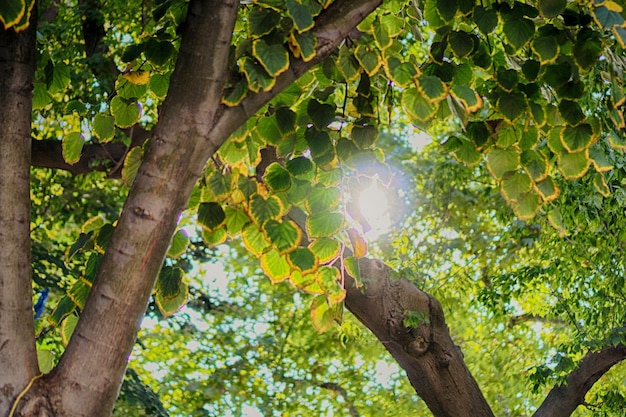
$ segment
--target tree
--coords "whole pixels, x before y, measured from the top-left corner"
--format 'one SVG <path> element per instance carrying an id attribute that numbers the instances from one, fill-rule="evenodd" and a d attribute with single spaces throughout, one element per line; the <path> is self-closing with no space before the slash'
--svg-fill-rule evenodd
<path id="1" fill-rule="evenodd" d="M 556 202 L 567 181 L 589 184 L 604 198 L 619 187 L 619 163 L 624 147 L 622 48 L 625 34 L 621 6 L 611 1 L 592 4 L 558 1 L 488 3 L 427 1 L 420 5 L 405 1 L 258 1 L 253 3 L 161 1 L 135 9 L 116 2 L 79 1 L 78 17 L 53 1 L 48 4 L 13 0 L 0 9 L 4 30 L 0 33 L 1 159 L 0 191 L 3 265 L 1 274 L 2 396 L 0 415 L 108 415 L 113 407 L 150 295 L 164 315 L 172 313 L 185 303 L 188 291 L 179 259 L 192 243 L 180 227 L 195 213 L 206 245 L 214 245 L 238 235 L 272 282 L 287 281 L 312 295 L 312 323 L 322 331 L 341 318 L 343 304 L 380 339 L 406 372 L 415 390 L 435 416 L 494 415 L 449 333 L 440 302 L 405 279 L 392 279 L 392 272 L 382 261 L 365 258 L 360 231 L 343 220 L 350 205 L 339 191 L 373 179 L 387 181 L 389 171 L 374 144 L 381 129 L 395 117 L 394 108 L 400 103 L 409 122 L 445 136 L 442 148 L 469 166 L 483 160 L 494 182 L 520 222 L 542 217 L 565 235 L 569 224 Z M 70 269 L 79 279 L 63 281 L 66 290 L 50 317 L 68 343 L 61 357 L 46 374 L 39 373 L 31 297 L 29 175 L 30 163 L 80 174 L 100 170 L 130 186 L 118 219 L 114 213 L 119 200 L 84 222 L 61 263 L 48 262 L 43 275 Z M 612 336 L 580 348 L 534 415 L 569 416 L 583 401 L 590 387 L 626 354 L 618 306 L 611 304 L 595 320 L 597 325 L 614 324 Z M 619 276 L 620 264 L 607 263 L 593 271 L 596 277 Z M 70 237 L 60 232 L 52 250 Z M 80 42 L 82 48 L 60 47 Z M 609 298 L 620 293 L 615 284 Z M 560 313 L 571 314 L 573 303 Z M 502 283 L 492 291 L 511 288 Z M 388 105 L 388 122 L 381 110 Z"/>

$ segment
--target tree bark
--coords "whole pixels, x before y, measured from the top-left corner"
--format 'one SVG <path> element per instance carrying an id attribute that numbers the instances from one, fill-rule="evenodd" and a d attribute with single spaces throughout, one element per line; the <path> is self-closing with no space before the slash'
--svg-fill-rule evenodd
<path id="1" fill-rule="evenodd" d="M 36 23 L 31 21 L 30 28 L 20 33 L 0 29 L 0 170 L 0 286 L 0 416 L 7 415 L 18 395 L 35 375 L 39 374 L 35 345 L 33 311 L 31 295 L 30 229 L 30 146 L 33 78 L 35 66 L 35 35 Z M 33 20 L 37 13 L 35 9 L 32 14 Z"/>
<path id="2" fill-rule="evenodd" d="M 364 286 L 358 289 L 351 278 L 346 284 L 346 306 L 363 324 L 371 330 L 405 371 L 416 392 L 425 402 L 435 417 L 490 417 L 494 416 L 481 391 L 465 364 L 460 348 L 453 343 L 449 333 L 441 306 L 435 298 L 419 290 L 416 286 L 405 279 L 392 279 L 390 268 L 381 261 L 361 258 L 358 263 Z M 409 328 L 404 325 L 404 320 L 410 312 L 420 319 L 417 327 Z"/>

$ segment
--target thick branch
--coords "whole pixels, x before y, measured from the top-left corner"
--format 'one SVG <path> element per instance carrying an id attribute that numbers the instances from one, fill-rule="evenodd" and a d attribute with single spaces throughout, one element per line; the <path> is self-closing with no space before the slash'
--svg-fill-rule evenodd
<path id="1" fill-rule="evenodd" d="M 88 144 L 83 147 L 80 160 L 74 164 L 68 164 L 63 157 L 61 141 L 55 140 L 31 140 L 32 157 L 31 165 L 35 167 L 65 170 L 75 175 L 81 175 L 88 174 L 92 172 L 106 172 L 109 178 L 119 178 L 121 174 L 121 168 L 129 147 L 119 143 L 93 144 Z M 150 133 L 137 124 L 124 132 L 130 137 L 131 141 L 130 147 L 142 145 L 145 140 L 149 137 Z"/>
<path id="2" fill-rule="evenodd" d="M 280 75 L 276 80 L 275 86 L 268 92 L 263 91 L 253 94 L 249 93 L 238 106 L 229 108 L 222 105 L 223 113 L 216 126 L 210 139 L 209 150 L 213 153 L 232 132 L 279 93 L 306 72 L 333 52 L 356 26 L 369 14 L 381 4 L 383 0 L 360 0 L 356 1 L 344 0 L 338 0 L 320 14 L 316 19 L 313 33 L 318 41 L 315 58 L 308 62 L 303 61 L 292 57 L 289 70 Z"/>
<path id="3" fill-rule="evenodd" d="M 356 288 L 352 279 L 346 285 L 346 306 L 361 322 L 373 332 L 404 370 L 417 393 L 425 402 L 435 417 L 493 417 L 493 413 L 465 364 L 460 350 L 451 339 L 440 304 L 431 296 L 421 291 L 406 279 L 390 279 L 390 269 L 380 261 L 361 258 L 359 264 L 360 272 L 365 284 L 363 288 Z M 415 328 L 407 328 L 404 324 L 404 320 L 408 313 L 419 319 L 419 325 Z"/>
<path id="4" fill-rule="evenodd" d="M 0 415 L 7 415 L 12 403 L 20 392 L 38 371 L 34 334 L 34 325 L 31 295 L 30 234 L 30 175 L 31 95 L 35 66 L 36 23 L 32 21 L 28 30 L 17 34 L 12 30 L 0 30 L 0 169 L 0 255 Z M 32 14 L 34 20 L 37 14 L 35 9 Z"/>
<path id="5" fill-rule="evenodd" d="M 57 368 L 47 378 L 47 383 L 54 384 L 61 381 L 59 391 L 50 396 L 70 416 L 108 416 L 114 404 L 146 306 L 181 212 L 206 162 L 196 158 L 201 139 L 207 135 L 213 123 L 221 98 L 227 67 L 229 49 L 238 7 L 237 1 L 191 0 L 189 11 L 175 70 L 171 78 L 170 91 L 160 111 L 160 118 L 121 214 L 78 324 Z"/>
<path id="6" fill-rule="evenodd" d="M 555 386 L 550 392 L 538 410 L 534 413 L 533 417 L 569 417 L 579 405 L 583 403 L 586 394 L 596 381 L 609 370 L 612 366 L 626 359 L 626 345 L 622 345 L 607 347 L 598 352 L 591 352 L 587 353 L 580 363 L 577 369 L 571 372 L 567 378 L 566 384 Z"/>

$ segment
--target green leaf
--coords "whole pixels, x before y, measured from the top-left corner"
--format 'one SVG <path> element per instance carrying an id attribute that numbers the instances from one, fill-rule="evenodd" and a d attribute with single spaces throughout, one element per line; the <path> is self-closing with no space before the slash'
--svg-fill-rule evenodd
<path id="1" fill-rule="evenodd" d="M 84 307 L 90 292 L 91 286 L 81 280 L 77 280 L 72 286 L 67 293 L 67 294 L 75 305 L 82 309 Z"/>
<path id="2" fill-rule="evenodd" d="M 114 118 L 108 115 L 99 113 L 94 118 L 92 126 L 95 135 L 99 140 L 100 142 L 104 143 L 108 142 L 114 138 L 115 132 Z"/>
<path id="3" fill-rule="evenodd" d="M 336 62 L 337 68 L 341 74 L 347 81 L 351 81 L 356 79 L 359 75 L 361 71 L 361 66 L 359 62 L 354 56 L 350 48 L 344 47 L 339 49 L 339 55 Z"/>
<path id="4" fill-rule="evenodd" d="M 217 203 L 213 202 L 206 202 L 200 204 L 197 211 L 197 220 L 199 224 L 210 231 L 213 231 L 219 228 L 225 223 L 226 217 L 225 213 L 221 205 Z"/>
<path id="5" fill-rule="evenodd" d="M 23 0 L 3 0 L 0 4 L 0 21 L 2 21 L 5 30 L 18 23 L 26 12 L 26 2 Z"/>
<path id="6" fill-rule="evenodd" d="M 496 11 L 493 8 L 487 9 L 482 6 L 475 6 L 473 13 L 473 19 L 477 26 L 480 31 L 484 34 L 488 34 L 492 32 L 496 27 L 498 22 L 498 16 Z"/>
<path id="7" fill-rule="evenodd" d="M 46 374 L 50 372 L 54 367 L 54 361 L 55 355 L 51 350 L 47 349 L 37 349 L 37 357 L 39 368 L 42 374 Z"/>
<path id="8" fill-rule="evenodd" d="M 520 155 L 514 148 L 504 149 L 494 148 L 486 155 L 487 167 L 490 173 L 498 180 L 503 179 L 506 174 L 512 171 L 516 171 L 518 169 L 520 161 Z"/>
<path id="9" fill-rule="evenodd" d="M 560 133 L 561 139 L 561 143 L 568 152 L 577 152 L 589 147 L 595 138 L 594 137 L 593 130 L 590 124 L 586 123 L 578 126 L 566 126 L 562 128 Z"/>
<path id="10" fill-rule="evenodd" d="M 461 101 L 468 113 L 469 112 L 474 112 L 482 108 L 483 102 L 481 97 L 472 89 L 466 85 L 453 85 L 450 91 L 454 97 Z"/>
<path id="11" fill-rule="evenodd" d="M 264 174 L 263 179 L 264 183 L 274 192 L 280 192 L 288 190 L 291 186 L 291 177 L 288 171 L 279 164 L 273 161 L 268 167 Z"/>
<path id="12" fill-rule="evenodd" d="M 145 42 L 145 46 L 144 53 L 147 59 L 152 63 L 157 66 L 161 66 L 167 63 L 170 58 L 175 52 L 175 48 L 171 42 L 162 40 L 158 40 L 154 38 L 150 38 L 149 40 Z"/>
<path id="13" fill-rule="evenodd" d="M 282 134 L 279 130 L 277 124 L 275 114 L 270 117 L 264 117 L 259 119 L 256 126 L 256 130 L 259 134 L 263 140 L 265 140 L 269 144 L 275 145 L 279 143 L 283 138 Z"/>
<path id="14" fill-rule="evenodd" d="M 564 225 L 562 216 L 558 208 L 553 208 L 548 214 L 548 220 L 552 227 L 558 231 L 562 238 L 568 234 L 567 230 Z"/>
<path id="15" fill-rule="evenodd" d="M 113 225 L 109 223 L 106 223 L 99 229 L 95 235 L 94 244 L 95 249 L 99 251 L 100 253 L 104 254 L 115 229 Z"/>
<path id="16" fill-rule="evenodd" d="M 499 97 L 496 104 L 500 112 L 507 120 L 512 122 L 519 118 L 525 111 L 528 106 L 527 102 L 526 97 L 523 93 L 511 93 L 509 94 L 504 94 Z"/>
<path id="17" fill-rule="evenodd" d="M 276 28 L 282 16 L 274 10 L 269 8 L 254 6 L 248 15 L 248 32 L 251 38 L 258 38 L 268 34 Z"/>
<path id="18" fill-rule="evenodd" d="M 322 264 L 327 263 L 331 261 L 336 258 L 339 254 L 341 247 L 340 243 L 336 240 L 326 237 L 322 237 L 315 240 L 309 245 L 309 249 L 312 251 Z"/>
<path id="19" fill-rule="evenodd" d="M 296 58 L 301 58 L 305 62 L 311 61 L 316 55 L 316 49 L 318 44 L 318 40 L 313 33 L 311 31 L 303 33 L 293 32 L 292 33 L 289 38 L 289 45 L 292 52 Z"/>
<path id="20" fill-rule="evenodd" d="M 321 266 L 317 272 L 317 280 L 327 296 L 327 300 L 330 305 L 336 304 L 344 300 L 346 293 L 344 289 L 340 284 L 341 275 L 338 269 L 330 266 Z"/>
<path id="21" fill-rule="evenodd" d="M 298 270 L 304 274 L 314 271 L 317 267 L 317 259 L 315 255 L 311 249 L 307 248 L 298 248 L 293 251 L 288 253 L 287 259 L 289 263 L 293 268 Z"/>
<path id="22" fill-rule="evenodd" d="M 521 164 L 534 182 L 541 181 L 547 177 L 549 169 L 548 162 L 544 155 L 542 153 L 532 150 L 524 150 L 520 156 Z"/>
<path id="23" fill-rule="evenodd" d="M 267 73 L 263 66 L 259 64 L 256 60 L 246 56 L 240 60 L 240 66 L 247 80 L 249 89 L 254 92 L 259 92 L 260 90 L 267 91 L 271 90 L 275 84 L 276 79 Z"/>
<path id="24" fill-rule="evenodd" d="M 460 140 L 460 146 L 454 153 L 455 158 L 461 162 L 469 166 L 475 165 L 480 161 L 481 157 L 481 153 L 478 152 L 472 143 L 466 140 Z"/>
<path id="25" fill-rule="evenodd" d="M 327 237 L 332 236 L 339 232 L 339 231 L 343 225 L 343 216 L 338 213 L 332 213 L 325 212 L 314 214 L 308 217 L 306 221 L 306 227 L 308 234 L 311 238 Z"/>
<path id="26" fill-rule="evenodd" d="M 351 131 L 351 139 L 358 147 L 362 149 L 366 149 L 372 146 L 376 140 L 378 136 L 378 130 L 375 126 L 368 124 L 361 125 L 359 124 L 353 124 Z"/>
<path id="27" fill-rule="evenodd" d="M 288 172 L 295 177 L 305 177 L 309 174 L 313 172 L 314 168 L 314 164 L 309 158 L 302 156 L 291 159 L 287 161 L 286 166 Z"/>
<path id="28" fill-rule="evenodd" d="M 439 16 L 445 23 L 449 23 L 454 17 L 458 9 L 458 4 L 456 0 L 435 0 L 436 11 Z"/>
<path id="29" fill-rule="evenodd" d="M 287 70 L 289 66 L 289 54 L 283 45 L 279 44 L 271 44 L 266 42 L 265 39 L 261 38 L 253 42 L 253 53 L 254 55 L 266 71 L 271 77 L 275 77 Z"/>
<path id="30" fill-rule="evenodd" d="M 538 0 L 537 7 L 540 13 L 544 18 L 548 19 L 556 17 L 562 13 L 565 9 L 567 5 L 567 0 Z"/>
<path id="31" fill-rule="evenodd" d="M 586 149 L 581 151 L 572 153 L 562 153 L 559 157 L 558 155 L 557 163 L 559 170 L 565 179 L 572 180 L 582 177 L 587 171 L 590 164 L 590 160 L 588 157 L 588 152 Z"/>
<path id="32" fill-rule="evenodd" d="M 250 223 L 243 228 L 242 233 L 242 239 L 247 249 L 254 254 L 258 256 L 262 254 L 270 247 L 270 243 L 263 234 L 254 223 Z"/>
<path id="33" fill-rule="evenodd" d="M 597 172 L 604 172 L 612 170 L 613 166 L 609 159 L 607 154 L 603 147 L 598 143 L 592 145 L 589 149 L 589 156 Z"/>
<path id="34" fill-rule="evenodd" d="M 289 276 L 291 269 L 285 255 L 281 255 L 276 249 L 272 249 L 262 255 L 260 261 L 261 267 L 272 283 L 277 283 L 285 280 Z"/>
<path id="35" fill-rule="evenodd" d="M 474 49 L 476 38 L 468 33 L 461 31 L 452 31 L 449 35 L 448 39 L 449 45 L 456 57 L 460 59 L 464 58 L 470 54 Z"/>
<path id="36" fill-rule="evenodd" d="M 554 200 L 559 196 L 560 191 L 553 178 L 549 176 L 542 181 L 536 183 L 535 187 L 537 191 L 543 200 L 545 202 L 549 202 Z"/>
<path id="37" fill-rule="evenodd" d="M 335 113 L 336 107 L 329 104 L 321 103 L 315 99 L 311 99 L 307 104 L 307 114 L 311 119 L 314 125 L 319 129 L 323 129 L 335 120 Z"/>
<path id="38" fill-rule="evenodd" d="M 400 87 L 405 88 L 409 86 L 413 82 L 416 75 L 417 75 L 417 71 L 413 63 L 405 62 L 401 62 L 396 56 L 390 56 L 387 61 L 387 67 L 389 74 L 391 80 Z"/>
<path id="39" fill-rule="evenodd" d="M 124 161 L 122 172 L 122 178 L 126 186 L 130 186 L 133 182 L 137 174 L 139 168 L 141 164 L 143 156 L 143 150 L 141 146 L 135 146 L 128 152 Z"/>
<path id="40" fill-rule="evenodd" d="M 556 36 L 545 35 L 535 38 L 532 43 L 532 50 L 538 55 L 541 64 L 544 64 L 555 61 L 559 54 L 560 48 Z"/>
<path id="41" fill-rule="evenodd" d="M 263 228 L 270 242 L 277 248 L 280 253 L 288 252 L 294 250 L 299 244 L 302 237 L 302 233 L 298 226 L 291 220 L 281 222 L 271 219 L 264 224 Z"/>
<path id="42" fill-rule="evenodd" d="M 525 173 L 517 172 L 501 181 L 501 192 L 503 196 L 508 203 L 516 202 L 527 193 L 531 190 L 532 186 L 531 178 Z"/>
<path id="43" fill-rule="evenodd" d="M 585 70 L 589 70 L 597 63 L 600 56 L 603 52 L 603 45 L 602 41 L 596 33 L 589 29 L 584 29 L 577 34 L 573 50 L 574 57 L 579 66 Z"/>
<path id="44" fill-rule="evenodd" d="M 131 127 L 139 121 L 141 111 L 137 102 L 124 99 L 118 95 L 112 98 L 110 105 L 110 111 L 115 120 L 115 123 L 118 127 L 123 128 Z"/>
<path id="45" fill-rule="evenodd" d="M 178 258 L 185 253 L 189 244 L 189 238 L 186 231 L 180 228 L 174 235 L 171 243 L 167 253 L 167 256 L 171 258 Z"/>
<path id="46" fill-rule="evenodd" d="M 447 89 L 445 85 L 438 77 L 426 75 L 423 75 L 418 78 L 418 89 L 429 101 L 433 103 L 437 102 L 441 100 L 445 97 L 447 93 Z"/>
<path id="47" fill-rule="evenodd" d="M 436 109 L 436 105 L 430 100 L 429 100 L 415 88 L 407 88 L 403 90 L 401 98 L 401 103 L 406 112 L 414 119 L 423 122 L 428 120 L 434 116 Z"/>
<path id="48" fill-rule="evenodd" d="M 355 50 L 354 55 L 356 59 L 359 63 L 361 67 L 365 70 L 368 75 L 372 75 L 376 73 L 380 67 L 382 63 L 382 61 L 376 50 L 364 44 L 358 44 Z"/>
<path id="49" fill-rule="evenodd" d="M 287 107 L 278 107 L 275 112 L 276 121 L 278 129 L 284 137 L 295 133 L 296 117 L 296 113 Z"/>
<path id="50" fill-rule="evenodd" d="M 70 314 L 62 321 L 61 326 L 61 339 L 63 344 L 67 346 L 72 335 L 78 322 L 78 318 L 75 314 Z"/>
<path id="51" fill-rule="evenodd" d="M 594 174 L 593 180 L 594 186 L 599 193 L 603 196 L 605 197 L 609 197 L 611 193 L 611 192 L 608 186 L 604 177 L 601 173 L 598 172 Z"/>
<path id="52" fill-rule="evenodd" d="M 622 26 L 624 23 L 624 19 L 618 11 L 622 7 L 613 2 L 596 1 L 596 6 L 592 10 L 592 15 L 596 21 L 599 26 L 604 29 L 609 29 L 615 26 Z"/>
<path id="53" fill-rule="evenodd" d="M 278 219 L 281 215 L 283 211 L 283 206 L 279 198 L 271 195 L 267 197 L 267 199 L 258 194 L 256 194 L 251 197 L 250 206 L 250 211 L 252 218 L 258 225 L 262 225 L 267 221 L 271 219 Z"/>
<path id="54" fill-rule="evenodd" d="M 333 310 L 329 306 L 325 295 L 318 295 L 313 298 L 311 305 L 311 317 L 312 323 L 317 332 L 322 333 L 330 329 L 334 322 L 334 317 Z"/>
<path id="55" fill-rule="evenodd" d="M 577 125 L 585 119 L 585 116 L 580 106 L 576 101 L 569 100 L 561 100 L 558 106 L 559 113 L 564 120 L 569 124 L 574 126 Z"/>
<path id="56" fill-rule="evenodd" d="M 503 30 L 506 37 L 509 42 L 515 49 L 519 50 L 529 42 L 535 33 L 535 25 L 533 21 L 525 17 L 521 18 L 513 15 L 506 15 L 503 17 L 504 21 Z"/>
<path id="57" fill-rule="evenodd" d="M 70 165 L 74 164 L 80 160 L 81 155 L 83 147 L 85 142 L 83 137 L 80 132 L 73 132 L 69 134 L 64 136 L 62 140 L 62 152 L 64 160 Z"/>
<path id="58" fill-rule="evenodd" d="M 149 84 L 149 88 L 157 97 L 162 99 L 166 97 L 169 87 L 170 77 L 168 76 L 156 73 L 152 73 L 150 77 Z"/>
<path id="59" fill-rule="evenodd" d="M 161 295 L 164 300 L 175 298 L 179 295 L 181 288 L 184 273 L 181 268 L 178 267 L 164 266 L 159 273 L 155 289 Z"/>
<path id="60" fill-rule="evenodd" d="M 240 233 L 245 225 L 249 223 L 251 220 L 247 214 L 241 210 L 234 208 L 230 206 L 224 208 L 226 219 L 226 226 L 229 233 L 233 235 Z"/>
<path id="61" fill-rule="evenodd" d="M 230 173 L 223 173 L 218 171 L 214 171 L 208 179 L 207 184 L 207 191 L 209 191 L 210 198 L 216 200 L 222 200 L 226 197 L 230 196 L 233 191 L 235 187 L 235 181 L 236 177 Z M 206 199 L 206 193 L 205 196 Z"/>
<path id="62" fill-rule="evenodd" d="M 537 145 L 540 139 L 539 135 L 539 131 L 536 126 L 532 125 L 527 127 L 522 132 L 519 142 L 519 146 L 521 150 L 530 150 L 534 149 Z"/>
<path id="63" fill-rule="evenodd" d="M 184 283 L 181 283 L 178 295 L 172 298 L 164 298 L 161 292 L 157 292 L 154 297 L 155 302 L 161 313 L 165 317 L 169 317 L 175 313 L 186 304 L 188 297 L 188 285 Z"/>
<path id="64" fill-rule="evenodd" d="M 53 311 L 48 319 L 53 325 L 59 325 L 65 317 L 75 311 L 76 306 L 72 300 L 67 296 L 63 296 Z"/>
<path id="65" fill-rule="evenodd" d="M 211 231 L 203 228 L 201 234 L 202 239 L 205 244 L 209 247 L 214 247 L 221 244 L 225 242 L 228 236 L 226 229 L 224 227 Z"/>
<path id="66" fill-rule="evenodd" d="M 285 4 L 287 8 L 288 15 L 292 18 L 296 28 L 300 33 L 304 32 L 312 28 L 314 24 L 313 17 L 312 13 L 306 5 L 299 1 L 295 0 L 286 0 Z"/>
<path id="67" fill-rule="evenodd" d="M 327 131 L 323 130 L 319 130 L 315 128 L 308 128 L 305 132 L 305 138 L 314 160 L 319 157 L 329 154 L 334 154 L 334 147 L 331 138 Z"/>
<path id="68" fill-rule="evenodd" d="M 313 188 L 308 199 L 306 200 L 305 205 L 310 214 L 316 214 L 326 212 L 340 203 L 340 192 L 339 188 L 333 187 L 328 187 L 317 184 Z"/>
<path id="69" fill-rule="evenodd" d="M 143 53 L 145 48 L 145 44 L 136 44 L 128 45 L 124 50 L 121 57 L 122 62 L 129 63 L 139 58 L 142 52 Z"/>
<path id="70" fill-rule="evenodd" d="M 32 105 L 34 110 L 38 110 L 42 109 L 48 105 L 52 100 L 52 98 L 48 91 L 46 84 L 41 82 L 37 82 L 33 83 L 33 87 L 34 86 L 33 90 L 33 94 Z"/>
<path id="71" fill-rule="evenodd" d="M 534 218 L 539 211 L 542 205 L 542 200 L 536 193 L 530 192 L 523 197 L 516 203 L 512 206 L 516 216 L 519 220 L 526 221 Z"/>

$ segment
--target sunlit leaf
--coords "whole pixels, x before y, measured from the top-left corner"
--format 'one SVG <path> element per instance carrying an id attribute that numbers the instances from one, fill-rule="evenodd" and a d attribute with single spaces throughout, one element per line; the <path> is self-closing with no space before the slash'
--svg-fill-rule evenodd
<path id="1" fill-rule="evenodd" d="M 283 211 L 283 206 L 279 198 L 271 195 L 265 198 L 258 194 L 256 194 L 251 197 L 250 208 L 253 220 L 260 225 L 264 224 L 267 220 L 274 219 L 278 219 L 281 215 Z"/>
<path id="2" fill-rule="evenodd" d="M 264 224 L 263 228 L 268 238 L 271 242 L 278 250 L 281 253 L 292 251 L 299 245 L 302 235 L 300 228 L 291 220 L 279 222 L 271 219 Z"/>
<path id="3" fill-rule="evenodd" d="M 132 71 L 126 72 L 122 74 L 122 78 L 135 85 L 144 85 L 149 83 L 150 77 L 150 72 L 145 70 L 138 70 L 136 71 Z"/>
<path id="4" fill-rule="evenodd" d="M 609 160 L 608 156 L 603 147 L 596 143 L 589 148 L 589 157 L 595 168 L 597 172 L 605 172 L 609 171 L 613 169 L 613 164 Z"/>
<path id="5" fill-rule="evenodd" d="M 318 40 L 312 32 L 309 31 L 304 33 L 292 32 L 289 38 L 289 45 L 292 52 L 296 58 L 300 58 L 305 62 L 311 61 L 316 55 L 316 49 Z"/>
<path id="6" fill-rule="evenodd" d="M 63 159 L 69 164 L 74 164 L 80 160 L 81 155 L 83 147 L 85 142 L 83 137 L 80 132 L 73 132 L 64 136 L 62 140 L 62 149 Z"/>
<path id="7" fill-rule="evenodd" d="M 242 233 L 242 239 L 246 248 L 254 254 L 258 256 L 265 252 L 270 246 L 270 243 L 261 231 L 259 230 L 257 225 L 250 223 L 243 228 Z"/>
<path id="8" fill-rule="evenodd" d="M 75 314 L 70 314 L 64 318 L 61 324 L 61 339 L 63 344 L 66 345 L 68 344 L 78 322 L 78 318 Z"/>
<path id="9" fill-rule="evenodd" d="M 380 67 L 382 63 L 382 61 L 379 56 L 375 49 L 369 47 L 363 44 L 359 44 L 356 48 L 354 54 L 355 57 L 361 66 L 367 73 L 368 75 L 372 75 L 376 73 Z"/>
<path id="10" fill-rule="evenodd" d="M 418 78 L 418 90 L 424 95 L 427 100 L 434 103 L 439 101 L 443 99 L 447 93 L 447 89 L 444 83 L 437 77 L 433 76 L 424 75 L 419 77 Z"/>
<path id="11" fill-rule="evenodd" d="M 175 297 L 171 298 L 164 298 L 160 292 L 157 292 L 154 297 L 155 302 L 160 311 L 163 316 L 168 317 L 175 313 L 186 304 L 188 297 L 188 285 L 185 283 L 181 283 L 180 288 L 178 293 Z"/>
<path id="12" fill-rule="evenodd" d="M 165 300 L 177 297 L 180 292 L 184 273 L 181 268 L 176 267 L 164 266 L 159 273 L 155 289 L 162 297 Z"/>
<path id="13" fill-rule="evenodd" d="M 314 214 L 308 217 L 306 221 L 306 228 L 309 236 L 313 238 L 334 236 L 339 231 L 343 224 L 343 216 L 338 213 L 330 213 L 324 212 L 322 213 Z"/>
<path id="14" fill-rule="evenodd" d="M 340 192 L 339 188 L 333 187 L 327 187 L 320 185 L 315 185 L 312 190 L 309 197 L 305 203 L 305 205 L 310 214 L 314 214 L 326 212 L 340 203 Z"/>
<path id="15" fill-rule="evenodd" d="M 318 262 L 316 257 L 312 250 L 308 248 L 298 248 L 288 253 L 287 260 L 292 267 L 292 268 L 296 269 L 305 274 L 315 271 Z"/>
<path id="16" fill-rule="evenodd" d="M 92 126 L 95 135 L 99 140 L 99 141 L 104 143 L 109 141 L 113 139 L 115 134 L 115 130 L 114 119 L 113 117 L 105 114 L 99 113 L 94 118 Z"/>
<path id="17" fill-rule="evenodd" d="M 263 177 L 264 182 L 271 190 L 275 192 L 279 192 L 288 190 L 291 186 L 291 177 L 288 171 L 279 164 L 275 162 L 269 165 Z"/>
<path id="18" fill-rule="evenodd" d="M 608 186 L 604 177 L 605 176 L 600 173 L 599 172 L 594 174 L 593 179 L 594 185 L 596 189 L 601 195 L 605 197 L 609 197 L 611 193 L 611 192 Z"/>
<path id="19" fill-rule="evenodd" d="M 171 258 L 178 258 L 185 253 L 189 244 L 189 238 L 186 231 L 183 229 L 179 229 L 174 235 L 171 243 L 167 253 L 167 256 Z"/>
<path id="20" fill-rule="evenodd" d="M 406 112 L 412 117 L 420 121 L 425 121 L 431 118 L 434 114 L 436 110 L 436 106 L 422 94 L 415 88 L 408 88 L 403 90 L 401 100 L 402 105 Z"/>
<path id="21" fill-rule="evenodd" d="M 454 153 L 455 158 L 471 167 L 481 161 L 481 154 L 477 151 L 472 143 L 468 141 L 464 140 L 460 140 L 460 146 Z"/>
<path id="22" fill-rule="evenodd" d="M 254 92 L 259 92 L 260 90 L 269 91 L 275 85 L 276 79 L 267 73 L 263 66 L 253 59 L 249 57 L 243 57 L 240 64 L 247 81 L 249 89 Z"/>
<path id="23" fill-rule="evenodd" d="M 334 259 L 338 256 L 341 246 L 339 242 L 331 238 L 326 237 L 322 237 L 313 241 L 309 246 L 309 248 L 315 255 L 319 260 L 320 263 L 327 263 Z"/>
<path id="24" fill-rule="evenodd" d="M 233 207 L 228 206 L 224 208 L 226 219 L 226 226 L 229 233 L 234 235 L 240 233 L 245 225 L 251 221 L 250 217 L 243 211 Z"/>
<path id="25" fill-rule="evenodd" d="M 337 268 L 326 266 L 321 266 L 317 272 L 317 279 L 320 285 L 324 290 L 327 296 L 328 303 L 331 305 L 344 301 L 346 293 L 340 283 L 341 276 L 339 271 Z"/>
<path id="26" fill-rule="evenodd" d="M 118 127 L 123 128 L 131 127 L 138 122 L 141 114 L 140 108 L 138 103 L 134 101 L 124 99 L 119 96 L 116 96 L 112 98 L 110 105 L 110 111 L 115 120 L 115 123 Z"/>
<path id="27" fill-rule="evenodd" d="M 122 170 L 122 178 L 126 186 L 130 186 L 133 182 L 136 176 L 143 157 L 143 150 L 141 146 L 137 146 L 130 149 L 125 158 Z"/>
<path id="28" fill-rule="evenodd" d="M 354 56 L 350 48 L 344 47 L 339 50 L 339 54 L 336 62 L 338 70 L 345 79 L 349 81 L 354 80 L 358 77 L 361 71 L 361 66 L 359 62 Z"/>
<path id="29" fill-rule="evenodd" d="M 263 271 L 273 283 L 278 283 L 288 278 L 290 273 L 291 269 L 285 255 L 281 255 L 277 250 L 271 249 L 262 255 L 260 260 Z"/>
<path id="30" fill-rule="evenodd" d="M 311 312 L 311 318 L 313 325 L 318 332 L 322 333 L 330 329 L 334 322 L 334 316 L 332 311 L 327 302 L 326 296 L 322 295 L 318 295 L 313 298 L 310 310 Z"/>

